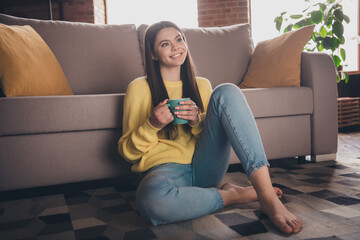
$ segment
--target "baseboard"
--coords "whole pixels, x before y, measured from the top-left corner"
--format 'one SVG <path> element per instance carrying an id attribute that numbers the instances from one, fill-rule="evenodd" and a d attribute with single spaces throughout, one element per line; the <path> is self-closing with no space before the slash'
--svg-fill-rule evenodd
<path id="1" fill-rule="evenodd" d="M 332 153 L 330 154 L 326 154 L 312 155 L 311 157 L 311 161 L 314 162 L 322 162 L 327 161 L 336 160 L 336 153 Z"/>

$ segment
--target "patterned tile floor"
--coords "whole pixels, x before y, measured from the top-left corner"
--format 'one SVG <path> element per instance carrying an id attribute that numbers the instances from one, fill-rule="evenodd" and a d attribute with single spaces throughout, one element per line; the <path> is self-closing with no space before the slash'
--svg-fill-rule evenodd
<path id="1" fill-rule="evenodd" d="M 304 225 L 302 231 L 295 235 L 288 235 L 282 234 L 275 229 L 266 216 L 260 213 L 258 202 L 238 205 L 226 208 L 213 214 L 196 219 L 175 224 L 162 225 L 154 227 L 143 221 L 137 213 L 134 201 L 134 187 L 130 185 L 124 185 L 111 181 L 101 181 L 78 185 L 73 185 L 0 193 L 0 240 L 15 239 L 59 239 L 63 240 L 116 239 L 134 240 L 158 239 L 254 239 L 360 239 L 360 159 L 312 163 L 298 165 L 295 159 L 285 160 L 272 160 L 270 170 L 274 186 L 278 186 L 284 191 L 283 202 L 290 210 L 303 219 Z M 224 180 L 246 186 L 250 183 L 239 165 L 232 165 Z"/>

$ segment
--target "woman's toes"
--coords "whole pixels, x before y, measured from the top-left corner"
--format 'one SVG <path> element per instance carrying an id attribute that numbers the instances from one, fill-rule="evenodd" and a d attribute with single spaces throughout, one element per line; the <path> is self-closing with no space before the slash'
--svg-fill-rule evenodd
<path id="1" fill-rule="evenodd" d="M 279 231 L 289 234 L 292 233 L 297 233 L 301 230 L 302 226 L 302 220 L 287 210 L 283 204 L 281 203 L 279 199 L 275 198 L 273 200 L 262 202 L 260 206 L 260 210 L 267 214 L 274 226 L 279 229 Z"/>
<path id="2" fill-rule="evenodd" d="M 300 231 L 302 227 L 302 221 L 298 218 L 297 218 L 293 220 L 290 225 L 292 228 L 294 233 L 296 233 Z"/>
<path id="3" fill-rule="evenodd" d="M 280 232 L 281 230 L 284 234 L 285 233 L 289 234 L 293 232 L 292 226 L 291 228 L 288 224 L 284 223 L 282 223 L 280 226 L 279 230 L 280 228 Z"/>

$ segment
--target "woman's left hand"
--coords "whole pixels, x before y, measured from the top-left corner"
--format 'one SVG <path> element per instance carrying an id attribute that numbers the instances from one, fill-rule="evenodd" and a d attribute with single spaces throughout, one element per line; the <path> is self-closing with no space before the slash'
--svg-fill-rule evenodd
<path id="1" fill-rule="evenodd" d="M 196 105 L 192 100 L 187 100 L 180 102 L 181 106 L 179 106 L 175 107 L 175 110 L 185 110 L 183 111 L 176 111 L 173 113 L 177 115 L 177 117 L 188 120 L 190 125 L 195 125 L 200 121 L 199 116 L 199 109 Z"/>

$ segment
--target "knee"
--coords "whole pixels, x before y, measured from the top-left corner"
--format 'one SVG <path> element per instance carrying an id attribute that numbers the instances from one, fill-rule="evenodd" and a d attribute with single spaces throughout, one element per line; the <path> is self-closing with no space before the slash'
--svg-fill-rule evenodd
<path id="1" fill-rule="evenodd" d="M 155 226 L 158 225 L 158 218 L 156 215 L 157 212 L 156 207 L 156 202 L 152 200 L 154 194 L 150 194 L 148 191 L 144 192 L 140 192 L 138 191 L 136 195 L 136 205 L 139 213 L 144 220 L 151 223 Z"/>
<path id="2" fill-rule="evenodd" d="M 226 83 L 218 85 L 213 91 L 212 96 L 212 97 L 221 101 L 222 102 L 234 101 L 236 99 L 237 102 L 241 99 L 245 100 L 245 96 L 244 95 L 239 87 L 231 83 Z"/>
<path id="3" fill-rule="evenodd" d="M 167 214 L 166 210 L 168 209 L 166 205 L 166 197 L 164 193 L 172 190 L 169 184 L 167 184 L 167 179 L 163 179 L 161 180 L 157 179 L 156 181 L 151 181 L 151 180 L 139 185 L 138 189 L 136 193 L 136 205 L 139 212 L 143 219 L 151 223 L 155 226 L 161 223 L 165 223 Z M 164 184 L 159 185 L 160 180 Z"/>

